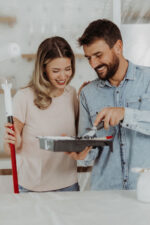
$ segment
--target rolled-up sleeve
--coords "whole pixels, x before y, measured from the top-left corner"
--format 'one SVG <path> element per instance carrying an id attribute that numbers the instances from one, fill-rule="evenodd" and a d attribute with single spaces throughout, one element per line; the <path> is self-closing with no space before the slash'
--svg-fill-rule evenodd
<path id="1" fill-rule="evenodd" d="M 142 133 L 146 135 L 150 135 L 150 111 L 138 110 L 137 109 L 125 108 L 125 114 L 123 122 L 121 123 L 122 127 L 128 128 L 129 129 L 134 130 L 138 132 Z"/>

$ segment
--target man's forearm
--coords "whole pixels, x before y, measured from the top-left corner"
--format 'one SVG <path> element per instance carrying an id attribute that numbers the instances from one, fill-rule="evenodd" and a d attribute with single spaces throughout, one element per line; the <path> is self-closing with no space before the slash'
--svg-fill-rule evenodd
<path id="1" fill-rule="evenodd" d="M 141 133 L 148 135 L 150 135 L 150 111 L 145 111 L 134 109 L 129 108 L 125 108 L 125 114 L 123 122 L 121 123 L 123 127 L 134 130 Z"/>

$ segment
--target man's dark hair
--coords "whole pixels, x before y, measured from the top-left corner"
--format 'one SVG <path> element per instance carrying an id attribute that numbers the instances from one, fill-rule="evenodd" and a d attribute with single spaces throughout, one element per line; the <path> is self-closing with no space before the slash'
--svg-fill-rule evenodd
<path id="1" fill-rule="evenodd" d="M 99 39 L 103 39 L 109 46 L 111 48 L 113 47 L 117 40 L 121 40 L 122 42 L 122 38 L 121 33 L 119 29 L 116 24 L 113 23 L 113 22 L 106 19 L 100 19 L 95 21 L 94 21 L 88 25 L 88 26 L 85 30 L 81 37 L 78 40 L 80 46 L 92 44 L 95 40 Z"/>

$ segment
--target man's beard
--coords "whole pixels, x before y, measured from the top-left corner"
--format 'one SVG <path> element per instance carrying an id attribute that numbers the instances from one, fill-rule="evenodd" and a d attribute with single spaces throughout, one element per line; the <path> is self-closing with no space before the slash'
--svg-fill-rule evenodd
<path id="1" fill-rule="evenodd" d="M 115 55 L 113 55 L 113 59 L 111 63 L 107 64 L 101 64 L 96 67 L 95 70 L 99 78 L 105 81 L 108 80 L 113 77 L 118 69 L 119 65 L 119 60 L 117 56 Z M 102 67 L 104 66 L 106 69 L 107 70 L 105 76 L 102 76 L 104 72 L 100 72 L 98 69 Z"/>

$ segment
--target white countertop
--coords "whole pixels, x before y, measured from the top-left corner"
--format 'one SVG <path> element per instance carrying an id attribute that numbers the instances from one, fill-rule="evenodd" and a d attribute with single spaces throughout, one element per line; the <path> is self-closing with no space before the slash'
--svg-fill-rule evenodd
<path id="1" fill-rule="evenodd" d="M 0 225 L 44 225 L 150 225 L 150 204 L 137 201 L 135 191 L 104 191 L 92 192 L 88 191 L 86 192 L 74 192 L 58 193 L 54 192 L 44 193 L 35 193 L 13 194 L 6 194 L 0 195 Z"/>

